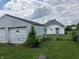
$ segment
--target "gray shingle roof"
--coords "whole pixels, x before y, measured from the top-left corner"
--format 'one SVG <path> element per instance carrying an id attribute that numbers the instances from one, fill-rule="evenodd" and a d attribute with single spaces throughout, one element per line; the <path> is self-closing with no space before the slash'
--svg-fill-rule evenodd
<path id="1" fill-rule="evenodd" d="M 34 25 L 43 26 L 49 26 L 53 24 L 57 24 L 63 26 L 64 28 L 64 25 L 59 22 L 55 19 L 49 21 L 44 24 L 42 24 L 32 21 L 25 19 L 14 16 L 7 14 L 6 14 L 2 17 L 7 16 L 12 17 L 22 21 L 27 22 Z"/>
<path id="2" fill-rule="evenodd" d="M 55 19 L 51 20 L 44 24 L 45 26 L 49 26 L 53 24 L 57 24 L 63 26 L 64 28 L 64 25 L 59 22 Z"/>
<path id="3" fill-rule="evenodd" d="M 25 19 L 14 16 L 6 14 L 3 16 L 7 16 L 15 18 L 22 21 L 27 22 L 31 24 L 40 26 L 44 26 L 44 25 L 36 22 Z"/>

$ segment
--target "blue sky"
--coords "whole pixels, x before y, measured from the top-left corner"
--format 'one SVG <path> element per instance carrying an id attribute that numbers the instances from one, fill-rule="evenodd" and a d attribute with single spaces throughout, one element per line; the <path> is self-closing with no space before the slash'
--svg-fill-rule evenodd
<path id="1" fill-rule="evenodd" d="M 0 0 L 0 9 L 2 9 L 5 4 L 11 0 Z"/>

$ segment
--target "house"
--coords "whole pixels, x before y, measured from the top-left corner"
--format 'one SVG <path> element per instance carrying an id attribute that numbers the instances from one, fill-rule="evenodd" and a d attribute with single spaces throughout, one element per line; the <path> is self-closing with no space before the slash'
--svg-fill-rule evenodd
<path id="1" fill-rule="evenodd" d="M 56 35 L 60 34 L 64 34 L 65 33 L 64 29 L 65 29 L 64 25 L 59 22 L 58 21 L 53 19 L 54 20 L 51 20 L 44 24 L 46 27 L 46 34 L 58 34 Z"/>
<path id="2" fill-rule="evenodd" d="M 71 26 L 72 30 L 78 29 L 77 28 L 77 26 L 75 25 L 73 25 Z"/>
<path id="3" fill-rule="evenodd" d="M 73 29 L 71 30 L 74 30 L 78 28 L 75 26 L 71 28 Z"/>
<path id="4" fill-rule="evenodd" d="M 15 43 L 19 44 L 24 43 L 27 39 L 29 33 L 32 25 L 35 27 L 36 35 L 39 36 L 41 35 L 42 36 L 46 34 L 64 34 L 64 26 L 60 23 L 55 20 L 50 21 L 44 24 L 40 24 L 36 22 L 31 21 L 24 19 L 13 16 L 6 14 L 0 18 L 0 43 L 6 43 L 10 42 L 11 43 Z"/>

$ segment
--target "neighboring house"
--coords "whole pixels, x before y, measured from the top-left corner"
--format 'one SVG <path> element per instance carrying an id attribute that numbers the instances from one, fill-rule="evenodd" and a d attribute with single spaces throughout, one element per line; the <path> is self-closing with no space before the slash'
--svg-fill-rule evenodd
<path id="1" fill-rule="evenodd" d="M 10 42 L 11 43 L 15 43 L 20 44 L 25 42 L 26 41 L 32 25 L 33 26 L 35 27 L 36 35 L 39 36 L 41 35 L 42 36 L 46 34 L 64 34 L 64 26 L 60 23 L 55 20 L 50 21 L 44 24 L 40 24 L 35 22 L 24 19 L 23 19 L 13 16 L 7 14 L 3 16 L 0 18 L 0 43 L 6 43 Z"/>
<path id="2" fill-rule="evenodd" d="M 46 33 L 49 34 L 58 34 L 56 35 L 60 34 L 64 34 L 65 33 L 64 29 L 65 29 L 64 25 L 59 22 L 55 20 L 52 20 L 48 21 L 46 24 L 45 22 L 46 29 Z"/>
<path id="3" fill-rule="evenodd" d="M 78 29 L 77 28 L 77 26 L 75 24 L 73 27 L 72 25 L 72 30 Z"/>
<path id="4" fill-rule="evenodd" d="M 78 28 L 75 26 L 71 28 L 73 29 L 73 30 Z"/>

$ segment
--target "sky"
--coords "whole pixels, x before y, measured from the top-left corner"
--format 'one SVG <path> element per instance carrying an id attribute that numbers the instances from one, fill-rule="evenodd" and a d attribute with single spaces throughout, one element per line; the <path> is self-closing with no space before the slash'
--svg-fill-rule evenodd
<path id="1" fill-rule="evenodd" d="M 0 14 L 4 13 L 8 13 L 12 15 L 18 16 L 23 18 L 36 21 L 42 23 L 50 20 L 55 18 L 56 19 L 64 24 L 73 24 L 79 22 L 79 0 L 28 0 L 30 1 L 26 0 L 0 0 Z"/>
<path id="2" fill-rule="evenodd" d="M 2 9 L 5 4 L 11 0 L 0 0 L 0 9 Z"/>

